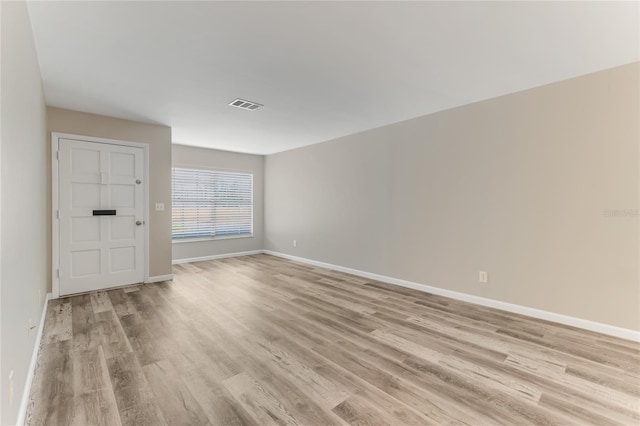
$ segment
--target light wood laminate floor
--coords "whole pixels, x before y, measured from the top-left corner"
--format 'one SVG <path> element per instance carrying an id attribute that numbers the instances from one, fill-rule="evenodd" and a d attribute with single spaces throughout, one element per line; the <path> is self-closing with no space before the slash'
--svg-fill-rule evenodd
<path id="1" fill-rule="evenodd" d="M 294 425 L 563 424 L 640 424 L 640 345 L 635 343 L 297 263 L 265 255 L 258 255 L 174 266 L 174 281 L 99 292 L 56 300 L 49 305 L 26 424 L 45 425 Z"/>

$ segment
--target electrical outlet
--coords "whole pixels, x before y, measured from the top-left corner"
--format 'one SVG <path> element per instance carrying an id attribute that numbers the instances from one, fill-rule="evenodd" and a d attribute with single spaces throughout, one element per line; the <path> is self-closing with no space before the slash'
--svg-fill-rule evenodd
<path id="1" fill-rule="evenodd" d="M 479 282 L 482 283 L 488 283 L 488 272 L 486 271 L 479 271 Z"/>
<path id="2" fill-rule="evenodd" d="M 297 240 L 294 239 L 292 243 L 293 247 L 297 247 Z"/>
<path id="3" fill-rule="evenodd" d="M 13 403 L 14 391 L 14 382 L 13 375 L 14 377 L 14 372 L 15 371 L 11 370 L 8 377 L 8 390 L 7 394 L 8 402 L 8 406 L 11 407 Z"/>
<path id="4" fill-rule="evenodd" d="M 155 206 L 155 210 L 158 211 L 164 211 L 165 207 L 164 203 L 156 203 Z"/>

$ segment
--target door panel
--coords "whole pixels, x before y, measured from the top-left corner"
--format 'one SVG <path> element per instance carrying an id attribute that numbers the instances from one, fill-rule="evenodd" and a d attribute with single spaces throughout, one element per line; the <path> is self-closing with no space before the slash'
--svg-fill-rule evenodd
<path id="1" fill-rule="evenodd" d="M 131 215 L 132 216 L 117 216 L 112 218 L 110 230 L 111 241 L 134 239 L 137 228 L 135 224 L 135 216 Z"/>
<path id="2" fill-rule="evenodd" d="M 142 223 L 144 210 L 144 187 L 141 182 L 144 174 L 143 150 L 139 148 L 84 141 L 61 139 L 59 146 L 59 200 L 60 214 L 59 225 L 60 247 L 60 294 L 64 295 L 142 282 L 144 278 L 144 229 L 136 223 Z M 116 210 L 116 215 L 93 216 L 93 210 Z"/>
<path id="3" fill-rule="evenodd" d="M 110 187 L 110 197 L 111 203 L 110 203 L 113 208 L 135 208 L 135 188 L 129 185 L 112 184 Z"/>
<path id="4" fill-rule="evenodd" d="M 71 208 L 78 208 L 99 206 L 101 205 L 100 198 L 100 184 L 84 183 L 73 182 L 71 185 Z"/>
<path id="5" fill-rule="evenodd" d="M 90 217 L 74 217 L 70 218 L 71 224 L 71 243 L 92 242 L 99 242 L 101 238 L 100 225 L 100 217 L 96 216 L 92 216 Z"/>
<path id="6" fill-rule="evenodd" d="M 76 175 L 80 175 L 84 174 L 90 177 L 95 174 L 95 171 L 100 169 L 100 152 L 95 150 L 76 149 L 71 152 L 72 169 Z"/>
<path id="7" fill-rule="evenodd" d="M 136 264 L 135 251 L 135 247 L 121 247 L 119 248 L 111 248 L 110 251 L 111 260 L 110 267 L 110 272 L 129 271 L 134 270 Z"/>
<path id="8" fill-rule="evenodd" d="M 135 155 L 126 153 L 111 152 L 110 155 L 110 174 L 112 178 L 119 177 L 135 177 Z"/>
<path id="9" fill-rule="evenodd" d="M 98 276 L 101 274 L 100 253 L 100 249 L 95 249 L 91 250 L 76 250 L 71 253 L 71 273 L 70 278 L 74 279 L 76 278 L 90 276 Z"/>

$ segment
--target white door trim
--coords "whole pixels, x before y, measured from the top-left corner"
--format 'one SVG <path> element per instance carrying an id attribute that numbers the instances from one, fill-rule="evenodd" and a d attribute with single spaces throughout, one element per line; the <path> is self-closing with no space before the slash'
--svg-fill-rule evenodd
<path id="1" fill-rule="evenodd" d="M 51 132 L 51 139 L 52 192 L 52 208 L 51 212 L 52 236 L 52 298 L 59 298 L 60 294 L 60 284 L 58 273 L 60 265 L 59 240 L 59 221 L 58 217 L 59 203 L 59 164 L 58 159 L 59 143 L 60 139 L 65 139 L 134 147 L 143 149 L 144 177 L 143 187 L 144 197 L 143 205 L 144 229 L 144 283 L 149 282 L 149 253 L 148 249 L 149 245 L 149 144 L 134 142 L 102 138 L 55 132 Z"/>

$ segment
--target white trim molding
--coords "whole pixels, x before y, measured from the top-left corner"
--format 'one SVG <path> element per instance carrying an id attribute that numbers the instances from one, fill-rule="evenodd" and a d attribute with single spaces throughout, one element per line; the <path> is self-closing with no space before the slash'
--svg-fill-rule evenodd
<path id="1" fill-rule="evenodd" d="M 53 298 L 51 293 L 47 293 L 37 332 L 31 359 L 27 372 L 27 376 L 18 414 L 17 425 L 24 425 L 26 418 L 27 409 L 32 385 L 35 374 L 35 370 L 37 365 L 37 360 L 41 341 L 44 329 L 44 325 L 49 301 Z"/>
<path id="2" fill-rule="evenodd" d="M 265 252 L 264 250 L 252 250 L 254 251 L 249 251 L 230 253 L 215 255 L 191 258 L 175 259 L 172 262 L 173 265 L 213 260 L 234 257 L 247 256 L 252 255 L 261 254 Z"/>
<path id="3" fill-rule="evenodd" d="M 640 331 L 624 328 L 538 309 L 454 291 L 377 274 L 290 255 L 269 250 L 263 250 L 264 253 L 270 255 L 350 274 L 437 295 L 518 314 L 584 329 L 640 343 Z"/>
<path id="4" fill-rule="evenodd" d="M 165 275 L 161 275 L 157 276 L 149 277 L 144 281 L 145 284 L 149 283 L 153 283 L 165 281 L 169 281 L 173 280 L 173 274 L 169 274 Z"/>

